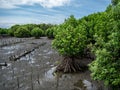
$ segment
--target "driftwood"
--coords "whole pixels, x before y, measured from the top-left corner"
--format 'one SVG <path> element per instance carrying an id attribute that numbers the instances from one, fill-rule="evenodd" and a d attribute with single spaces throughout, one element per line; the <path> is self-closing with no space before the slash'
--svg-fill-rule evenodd
<path id="1" fill-rule="evenodd" d="M 32 49 L 28 50 L 27 50 L 23 52 L 19 55 L 18 56 L 14 55 L 9 57 L 10 62 L 11 61 L 15 61 L 19 59 L 24 56 L 25 56 L 30 53 L 33 52 L 33 51 L 41 46 L 42 46 L 47 43 L 44 43 L 46 42 L 43 43 L 38 45 Z"/>
<path id="2" fill-rule="evenodd" d="M 7 65 L 6 61 L 5 63 L 0 63 L 0 66 L 7 66 Z"/>

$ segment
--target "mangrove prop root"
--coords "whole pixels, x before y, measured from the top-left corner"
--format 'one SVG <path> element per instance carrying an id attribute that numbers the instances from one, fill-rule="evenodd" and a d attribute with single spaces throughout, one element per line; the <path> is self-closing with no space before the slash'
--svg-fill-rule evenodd
<path id="1" fill-rule="evenodd" d="M 63 71 L 61 72 L 68 73 L 82 71 L 84 71 L 85 70 L 87 66 L 86 66 L 73 58 L 71 58 L 67 57 L 66 59 L 65 57 L 63 61 L 62 59 L 62 63 L 61 61 L 60 65 L 58 65 L 57 69 L 56 67 L 56 72 Z"/>

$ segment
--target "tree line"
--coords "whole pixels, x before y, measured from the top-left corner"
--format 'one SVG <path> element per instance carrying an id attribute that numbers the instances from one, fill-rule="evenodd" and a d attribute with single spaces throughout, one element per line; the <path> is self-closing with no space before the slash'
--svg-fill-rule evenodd
<path id="1" fill-rule="evenodd" d="M 21 38 L 26 37 L 33 37 L 38 38 L 42 36 L 48 36 L 50 39 L 49 34 L 49 30 L 53 27 L 57 26 L 58 25 L 47 24 L 44 23 L 40 24 L 32 24 L 18 25 L 14 25 L 7 29 L 5 28 L 0 28 L 0 35 L 8 35 L 13 37 L 17 37 Z"/>

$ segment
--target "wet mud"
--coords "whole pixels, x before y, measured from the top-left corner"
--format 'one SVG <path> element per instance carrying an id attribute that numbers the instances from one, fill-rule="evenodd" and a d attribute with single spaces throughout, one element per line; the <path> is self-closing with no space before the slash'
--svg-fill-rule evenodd
<path id="1" fill-rule="evenodd" d="M 40 39 L 32 39 L 28 40 L 28 39 L 23 40 L 24 42 L 15 43 L 10 45 L 0 47 L 0 63 L 7 63 L 7 66 L 0 66 L 0 90 L 107 90 L 109 89 L 105 87 L 102 82 L 95 81 L 91 79 L 89 70 L 87 70 L 84 72 L 76 73 L 72 74 L 54 73 L 57 63 L 59 63 L 59 61 L 63 59 L 62 56 L 59 55 L 56 50 L 52 49 L 51 42 L 53 41 L 46 38 L 47 37 L 43 37 Z M 11 62 L 10 57 L 13 56 L 18 56 L 25 51 L 33 49 L 37 45 L 41 45 L 41 46 L 21 57 L 15 61 L 13 59 Z M 10 39 L 9 37 L 8 42 Z M 8 40 L 6 39 L 5 39 L 6 41 Z M 13 38 L 16 39 L 18 38 Z"/>

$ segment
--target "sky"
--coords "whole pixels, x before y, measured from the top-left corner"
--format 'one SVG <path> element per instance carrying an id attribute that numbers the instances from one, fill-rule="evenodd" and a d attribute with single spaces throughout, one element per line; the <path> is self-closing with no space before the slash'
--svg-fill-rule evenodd
<path id="1" fill-rule="evenodd" d="M 44 23 L 59 24 L 64 22 L 65 18 L 67 18 L 71 15 L 73 15 L 78 19 L 93 13 L 98 12 L 104 11 L 106 8 L 111 2 L 111 0 L 0 0 L 0 27 L 5 28 L 11 27 L 12 25 L 19 24 L 30 24 L 32 23 L 37 24 Z"/>

